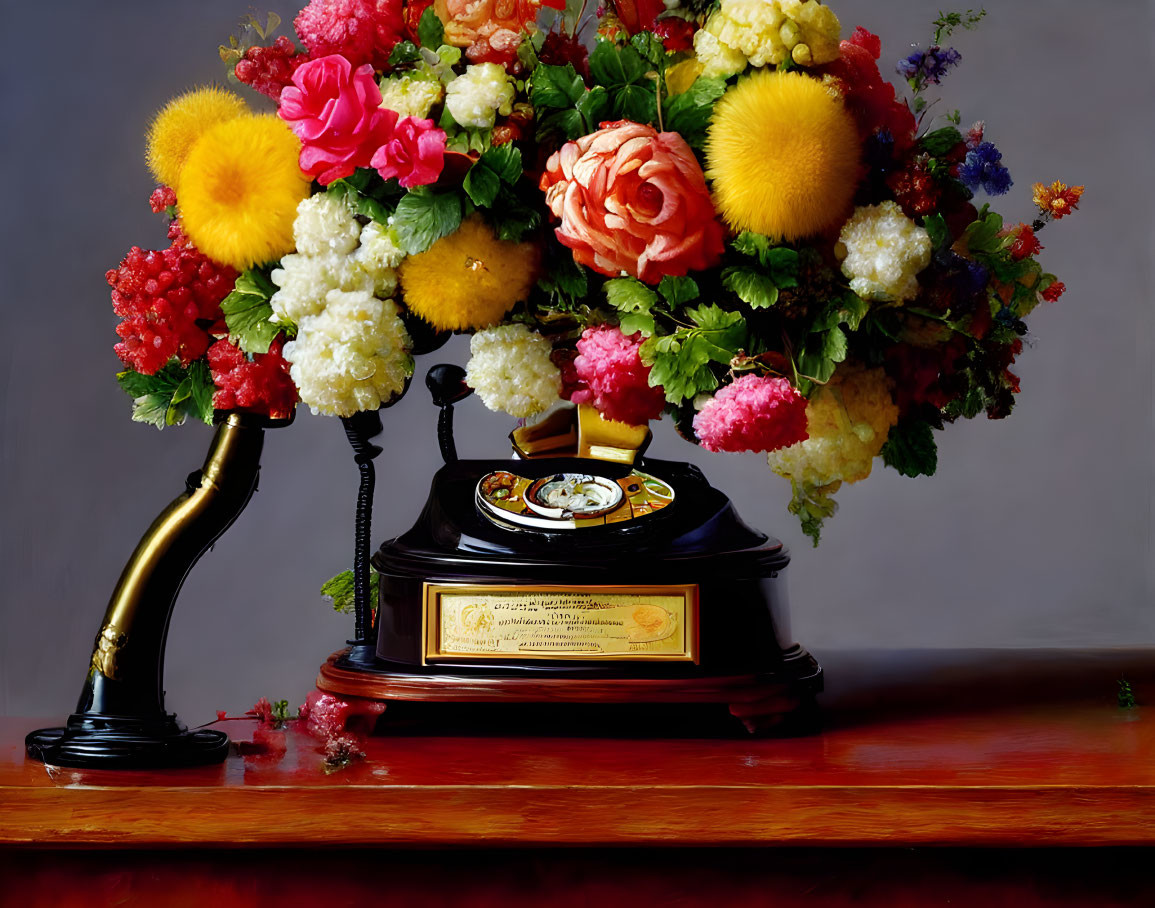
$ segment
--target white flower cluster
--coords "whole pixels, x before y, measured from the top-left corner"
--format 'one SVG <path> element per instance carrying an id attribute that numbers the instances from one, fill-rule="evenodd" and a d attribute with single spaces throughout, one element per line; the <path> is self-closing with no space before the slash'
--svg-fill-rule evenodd
<path id="1" fill-rule="evenodd" d="M 842 229 L 834 251 L 842 261 L 842 271 L 850 280 L 851 289 L 865 299 L 888 301 L 903 301 L 913 299 L 918 293 L 917 274 L 930 264 L 933 247 L 927 231 L 905 216 L 897 203 L 887 200 L 878 205 L 858 207 Z"/>
<path id="2" fill-rule="evenodd" d="M 375 409 L 401 391 L 414 366 L 409 354 L 410 340 L 391 296 L 397 285 L 396 268 L 404 257 L 390 229 L 372 221 L 363 228 L 340 200 L 321 192 L 301 202 L 293 227 L 297 253 L 286 255 L 270 277 L 279 288 L 270 301 L 276 319 L 293 321 L 298 327 L 297 337 L 284 346 L 284 358 L 291 363 L 290 374 L 303 400 L 315 412 L 344 417 L 363 409 Z"/>
<path id="3" fill-rule="evenodd" d="M 468 66 L 464 74 L 450 82 L 446 90 L 446 107 L 455 121 L 462 126 L 486 129 L 494 126 L 497 114 L 510 115 L 516 94 L 514 83 L 501 65 L 494 63 L 482 63 Z"/>
<path id="4" fill-rule="evenodd" d="M 703 76 L 724 78 L 741 72 L 749 64 L 756 67 L 775 65 L 789 60 L 799 65 L 817 65 L 839 59 L 840 24 L 833 11 L 816 0 L 721 0 L 720 7 L 711 14 L 704 27 L 694 34 L 694 52 L 705 68 Z"/>
<path id="5" fill-rule="evenodd" d="M 490 410 L 505 412 L 519 418 L 528 417 L 544 411 L 559 399 L 561 383 L 560 371 L 550 358 L 552 346 L 546 339 L 523 324 L 511 324 L 484 329 L 474 334 L 470 342 L 471 357 L 467 365 L 466 381 Z"/>
<path id="6" fill-rule="evenodd" d="M 403 117 L 427 118 L 434 105 L 441 101 L 444 94 L 444 87 L 434 68 L 427 62 L 422 61 L 419 65 L 404 73 L 381 79 L 380 86 L 382 97 L 381 106 L 395 111 Z"/>

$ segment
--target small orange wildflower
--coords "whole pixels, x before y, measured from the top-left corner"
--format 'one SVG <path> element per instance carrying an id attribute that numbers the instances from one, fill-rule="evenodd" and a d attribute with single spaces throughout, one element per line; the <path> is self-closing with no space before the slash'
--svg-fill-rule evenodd
<path id="1" fill-rule="evenodd" d="M 1059 219 L 1077 209 L 1078 203 L 1084 190 L 1084 185 L 1068 187 L 1060 181 L 1056 181 L 1048 187 L 1042 183 L 1035 183 L 1033 187 L 1033 201 L 1043 212 Z"/>

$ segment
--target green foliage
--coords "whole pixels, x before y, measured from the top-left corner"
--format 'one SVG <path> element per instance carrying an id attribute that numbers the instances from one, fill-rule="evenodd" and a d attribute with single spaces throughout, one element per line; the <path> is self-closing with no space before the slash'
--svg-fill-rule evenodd
<path id="1" fill-rule="evenodd" d="M 735 293 L 742 301 L 755 308 L 768 308 L 776 304 L 778 297 L 778 289 L 770 276 L 758 269 L 745 266 L 737 266 L 724 269 L 722 273 L 722 283 L 725 288 Z"/>
<path id="2" fill-rule="evenodd" d="M 320 591 L 322 596 L 329 601 L 334 611 L 345 614 L 352 614 L 355 609 L 355 583 L 353 571 L 349 569 L 331 578 L 323 584 Z M 375 611 L 377 607 L 380 575 L 371 570 L 369 599 L 371 608 Z"/>
<path id="3" fill-rule="evenodd" d="M 667 275 L 662 278 L 658 285 L 658 291 L 670 306 L 675 307 L 694 300 L 698 298 L 700 293 L 697 283 L 691 278 L 687 276 L 676 277 Z"/>
<path id="4" fill-rule="evenodd" d="M 527 203 L 508 185 L 503 184 L 491 208 L 485 215 L 500 240 L 512 242 L 521 242 L 527 235 L 537 231 L 541 224 L 541 214 L 537 207 Z"/>
<path id="5" fill-rule="evenodd" d="M 826 307 L 811 324 L 796 365 L 799 375 L 799 389 L 807 395 L 811 390 L 813 381 L 822 384 L 830 380 L 838 363 L 845 361 L 848 351 L 848 339 L 845 331 L 856 332 L 869 310 L 869 303 L 847 289 L 828 303 Z"/>
<path id="6" fill-rule="evenodd" d="M 422 47 L 435 51 L 443 44 L 444 34 L 444 26 L 431 5 L 423 13 L 418 24 L 418 39 Z"/>
<path id="7" fill-rule="evenodd" d="M 640 281 L 631 277 L 623 277 L 606 281 L 603 288 L 610 305 L 622 312 L 649 312 L 651 308 L 659 299 L 658 294 Z"/>
<path id="8" fill-rule="evenodd" d="M 1137 706 L 1137 702 L 1134 693 L 1130 684 L 1124 677 L 1119 677 L 1117 684 L 1117 704 L 1120 709 L 1133 709 Z"/>
<path id="9" fill-rule="evenodd" d="M 919 143 L 923 151 L 935 158 L 945 154 L 962 141 L 962 136 L 957 128 L 952 126 L 940 128 L 923 136 Z"/>
<path id="10" fill-rule="evenodd" d="M 285 327 L 272 321 L 273 313 L 270 300 L 277 288 L 263 271 L 258 269 L 248 269 L 237 278 L 233 291 L 221 303 L 221 309 L 228 329 L 229 339 L 245 353 L 254 354 L 266 354 L 272 342 Z M 295 333 L 290 325 L 290 333 Z"/>
<path id="11" fill-rule="evenodd" d="M 670 335 L 648 337 L 639 350 L 642 361 L 651 366 L 650 384 L 663 386 L 668 403 L 678 405 L 700 394 L 715 390 L 719 383 L 710 363 L 728 366 L 731 360 L 750 343 L 745 320 L 741 313 L 725 311 L 715 304 L 685 309 L 685 315 L 694 322 L 695 327 L 682 327 Z"/>
<path id="12" fill-rule="evenodd" d="M 282 700 L 274 701 L 271 705 L 271 710 L 272 718 L 277 722 L 283 722 L 289 719 L 289 708 L 287 698 Z"/>
<path id="13" fill-rule="evenodd" d="M 977 13 L 971 9 L 967 9 L 964 13 L 954 12 L 944 13 L 940 11 L 939 16 L 931 23 L 935 28 L 933 43 L 937 45 L 952 34 L 955 28 L 961 27 L 968 30 L 974 29 L 986 14 L 985 8 L 981 8 Z"/>
<path id="14" fill-rule="evenodd" d="M 576 262 L 567 249 L 564 253 L 549 261 L 548 267 L 544 269 L 544 273 L 537 283 L 537 289 L 546 295 L 548 307 L 560 311 L 572 311 L 584 304 L 589 292 L 589 279 L 585 268 Z"/>
<path id="15" fill-rule="evenodd" d="M 151 376 L 130 370 L 118 373 L 117 380 L 123 390 L 134 399 L 132 420 L 163 428 L 167 425 L 180 425 L 190 416 L 211 425 L 213 417 L 212 397 L 215 389 L 207 363 L 202 360 L 195 361 L 186 369 L 174 360 Z"/>
<path id="16" fill-rule="evenodd" d="M 667 130 L 679 132 L 691 147 L 700 150 L 704 144 L 707 130 L 714 108 L 714 104 L 726 91 L 726 82 L 722 79 L 702 77 L 696 80 L 685 92 L 664 100 L 663 110 L 664 116 L 664 125 Z"/>
<path id="17" fill-rule="evenodd" d="M 588 115 L 599 109 L 599 101 L 589 100 L 585 82 L 570 63 L 563 66 L 551 65 L 540 65 L 533 72 L 529 86 L 530 101 L 536 111 L 538 139 L 543 139 L 556 135 L 563 141 L 572 140 L 597 129 L 596 125 L 591 125 Z M 605 112 L 609 105 L 603 89 L 601 107 Z"/>
<path id="18" fill-rule="evenodd" d="M 937 449 L 932 427 L 922 419 L 907 417 L 891 428 L 886 442 L 881 450 L 884 463 L 898 471 L 902 476 L 913 477 L 921 475 L 933 476 L 937 468 Z"/>
<path id="19" fill-rule="evenodd" d="M 341 200 L 352 212 L 386 225 L 392 215 L 397 200 L 403 192 L 395 182 L 387 183 L 373 170 L 366 168 L 359 168 L 349 177 L 336 180 L 329 184 L 326 191 L 332 196 Z"/>
<path id="20" fill-rule="evenodd" d="M 494 147 L 485 150 L 466 174 L 463 186 L 464 190 L 473 203 L 479 207 L 492 207 L 504 184 L 511 187 L 517 183 L 523 173 L 521 151 L 511 143 Z"/>
<path id="21" fill-rule="evenodd" d="M 798 287 L 799 253 L 790 247 L 775 245 L 768 236 L 744 230 L 730 244 L 739 253 L 757 259 L 759 266 L 768 272 L 771 280 L 775 286 L 781 289 Z"/>
<path id="22" fill-rule="evenodd" d="M 943 215 L 936 213 L 924 218 L 924 228 L 927 232 L 935 251 L 941 251 L 951 245 L 951 236 Z"/>
<path id="23" fill-rule="evenodd" d="M 609 99 L 609 109 L 611 117 L 617 119 L 627 119 L 638 123 L 651 124 L 657 120 L 657 84 L 650 79 L 649 74 L 652 70 L 650 62 L 631 45 L 617 46 L 607 41 L 598 41 L 589 58 L 591 76 L 595 84 L 604 88 Z"/>
<path id="24" fill-rule="evenodd" d="M 999 235 L 1003 228 L 1003 220 L 1000 215 L 989 210 L 988 206 L 984 205 L 977 217 L 964 231 L 964 235 L 968 248 L 972 254 L 984 253 L 990 255 L 1000 252 L 1005 247 L 1004 238 Z"/>
<path id="25" fill-rule="evenodd" d="M 789 512 L 799 518 L 802 532 L 811 538 L 814 547 L 819 546 L 821 530 L 825 519 L 833 517 L 837 510 L 837 504 L 831 496 L 841 484 L 837 482 L 829 485 L 817 486 L 807 483 L 800 483 L 791 479 L 792 499 L 788 506 Z"/>
<path id="26" fill-rule="evenodd" d="M 419 62 L 422 58 L 418 47 L 412 41 L 403 41 L 396 44 L 390 54 L 388 62 L 393 67 Z"/>
<path id="27" fill-rule="evenodd" d="M 402 247 L 408 255 L 414 255 L 424 251 L 439 239 L 456 231 L 462 220 L 462 199 L 454 192 L 437 192 L 427 187 L 418 187 L 409 191 L 397 205 L 394 223 Z"/>

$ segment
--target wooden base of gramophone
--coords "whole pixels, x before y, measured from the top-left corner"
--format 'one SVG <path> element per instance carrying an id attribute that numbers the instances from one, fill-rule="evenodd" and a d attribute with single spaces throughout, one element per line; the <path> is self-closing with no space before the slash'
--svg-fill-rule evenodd
<path id="1" fill-rule="evenodd" d="M 530 677 L 497 674 L 457 673 L 420 674 L 381 662 L 371 667 L 350 665 L 347 649 L 336 652 L 322 665 L 316 683 L 319 690 L 344 698 L 357 698 L 381 702 L 468 703 L 634 704 L 715 704 L 725 709 L 753 735 L 775 731 L 804 732 L 813 728 L 816 711 L 815 695 L 821 687 L 821 669 L 805 650 L 797 649 L 786 664 L 796 678 L 785 682 L 781 675 L 756 674 L 658 678 L 648 677 L 616 677 L 608 673 L 598 677 L 567 677 L 555 674 Z"/>

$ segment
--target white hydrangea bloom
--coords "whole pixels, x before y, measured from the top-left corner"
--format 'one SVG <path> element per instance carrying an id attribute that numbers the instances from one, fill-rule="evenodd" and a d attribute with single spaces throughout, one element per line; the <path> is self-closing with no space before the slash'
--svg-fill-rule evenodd
<path id="1" fill-rule="evenodd" d="M 444 94 L 444 88 L 433 67 L 423 62 L 415 69 L 406 73 L 382 79 L 380 86 L 382 97 L 382 107 L 396 111 L 402 117 L 427 118 L 433 106 L 440 102 Z"/>
<path id="2" fill-rule="evenodd" d="M 693 40 L 695 56 L 704 67 L 701 76 L 708 78 L 727 78 L 743 71 L 747 65 L 746 57 L 740 52 L 721 42 L 716 34 L 724 23 L 714 14 L 708 21 L 706 26 L 695 31 Z"/>
<path id="3" fill-rule="evenodd" d="M 840 23 L 832 10 L 815 0 L 721 0 L 720 7 L 711 14 L 703 30 L 715 39 L 723 51 L 716 50 L 707 38 L 701 39 L 711 54 L 706 62 L 708 74 L 720 66 L 721 54 L 730 55 L 737 52 L 754 67 L 778 64 L 790 60 L 800 65 L 823 64 L 839 58 Z M 731 75 L 745 67 L 733 68 L 732 57 L 724 64 Z M 702 58 L 695 35 L 695 52 Z"/>
<path id="4" fill-rule="evenodd" d="M 842 271 L 850 280 L 851 289 L 866 300 L 903 301 L 913 299 L 918 293 L 917 274 L 930 264 L 933 247 L 927 231 L 905 216 L 897 203 L 889 200 L 873 206 L 859 206 L 842 228 L 835 252 L 842 261 Z"/>
<path id="5" fill-rule="evenodd" d="M 468 66 L 464 74 L 450 82 L 446 90 L 446 107 L 456 122 L 465 127 L 490 128 L 494 126 L 497 114 L 506 115 L 511 113 L 516 93 L 513 81 L 501 65 L 494 63 L 482 63 Z"/>
<path id="6" fill-rule="evenodd" d="M 409 352 L 411 342 L 396 305 L 392 300 L 380 300 L 367 291 L 330 290 L 325 296 L 323 312 L 301 321 L 296 338 L 284 346 L 284 358 L 291 363 L 290 373 L 304 403 L 308 404 L 313 412 L 347 417 L 361 410 L 373 410 L 403 391 L 407 378 L 412 374 L 413 362 Z"/>
<path id="7" fill-rule="evenodd" d="M 405 254 L 399 245 L 395 230 L 375 221 L 371 221 L 361 230 L 360 245 L 353 257 L 358 265 L 371 279 L 375 295 L 384 298 L 390 297 L 396 289 L 398 282 L 396 269 L 405 258 Z"/>
<path id="8" fill-rule="evenodd" d="M 374 278 L 359 263 L 355 257 L 347 254 L 331 254 L 312 256 L 297 253 L 284 256 L 279 267 L 271 271 L 270 280 L 280 288 L 270 300 L 275 318 L 280 321 L 286 320 L 299 324 L 303 318 L 317 315 L 323 310 L 326 293 L 335 289 L 350 291 L 361 290 L 374 291 Z"/>
<path id="9" fill-rule="evenodd" d="M 318 256 L 328 254 L 347 255 L 356 248 L 361 230 L 360 225 L 344 203 L 326 193 L 318 193 L 303 200 L 298 206 L 293 228 L 295 245 L 298 253 L 311 256 Z"/>
<path id="10" fill-rule="evenodd" d="M 561 384 L 560 371 L 550 358 L 552 347 L 546 339 L 523 324 L 512 324 L 488 328 L 474 334 L 470 342 L 471 357 L 466 368 L 466 381 L 490 410 L 505 412 L 520 419 L 543 412 L 559 399 Z"/>

